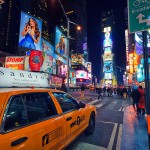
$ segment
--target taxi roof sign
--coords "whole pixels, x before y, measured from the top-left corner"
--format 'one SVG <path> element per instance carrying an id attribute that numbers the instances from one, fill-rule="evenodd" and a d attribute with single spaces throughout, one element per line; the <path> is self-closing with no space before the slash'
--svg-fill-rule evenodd
<path id="1" fill-rule="evenodd" d="M 31 72 L 19 70 L 8 69 L 1 67 L 0 68 L 0 87 L 49 87 L 48 80 L 45 76 L 44 74 L 35 72 Z"/>

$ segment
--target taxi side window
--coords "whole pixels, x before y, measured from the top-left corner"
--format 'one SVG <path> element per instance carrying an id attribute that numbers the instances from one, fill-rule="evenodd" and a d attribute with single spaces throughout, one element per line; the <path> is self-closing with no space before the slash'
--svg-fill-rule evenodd
<path id="1" fill-rule="evenodd" d="M 57 92 L 53 92 L 54 97 L 56 98 L 61 107 L 63 112 L 71 111 L 79 108 L 79 105 L 77 101 L 75 100 L 69 95 L 65 93 Z"/>
<path id="2" fill-rule="evenodd" d="M 29 121 L 30 123 L 42 120 L 47 118 L 51 116 L 57 115 L 57 112 L 52 100 L 49 94 L 47 93 L 31 93 L 27 94 L 23 94 L 22 96 L 28 113 Z"/>
<path id="3" fill-rule="evenodd" d="M 13 96 L 10 102 L 7 113 L 6 114 L 4 126 L 4 131 L 6 131 L 20 127 L 26 125 L 28 121 L 27 113 L 24 106 L 23 102 L 20 96 Z"/>

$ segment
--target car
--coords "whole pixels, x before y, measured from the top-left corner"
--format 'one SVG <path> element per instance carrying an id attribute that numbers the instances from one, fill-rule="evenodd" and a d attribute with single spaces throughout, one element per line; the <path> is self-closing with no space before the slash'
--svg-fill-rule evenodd
<path id="1" fill-rule="evenodd" d="M 93 133 L 95 128 L 95 124 L 96 108 L 92 105 L 82 103 L 78 101 L 68 94 L 64 92 L 58 90 L 46 88 L 33 88 L 1 88 L 0 91 L 0 148 L 4 150 L 12 149 L 27 150 L 57 150 L 64 149 L 83 132 L 88 135 Z"/>

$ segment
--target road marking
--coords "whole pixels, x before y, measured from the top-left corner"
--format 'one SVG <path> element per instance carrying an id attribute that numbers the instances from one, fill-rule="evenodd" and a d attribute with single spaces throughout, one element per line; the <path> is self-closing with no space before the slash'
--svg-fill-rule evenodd
<path id="1" fill-rule="evenodd" d="M 89 104 L 93 104 L 97 102 L 98 102 L 102 101 L 97 99 L 88 103 Z"/>
<path id="2" fill-rule="evenodd" d="M 114 122 L 110 122 L 100 121 L 96 120 L 97 122 L 104 123 L 115 124 Z"/>
<path id="3" fill-rule="evenodd" d="M 77 146 L 71 149 L 73 150 L 107 150 L 107 149 L 99 146 L 87 143 L 82 142 L 78 142 L 80 143 L 76 145 Z"/>
<path id="4" fill-rule="evenodd" d="M 118 124 L 119 123 L 115 123 L 112 133 L 109 143 L 107 150 L 108 148 L 108 150 L 112 150 L 114 142 L 115 137 Z"/>
<path id="5" fill-rule="evenodd" d="M 117 141 L 116 150 L 120 150 L 121 146 L 121 142 L 122 130 L 122 124 L 120 124 L 119 129 L 119 131 Z"/>
<path id="6" fill-rule="evenodd" d="M 105 103 L 106 102 L 102 102 L 102 103 L 95 105 L 95 107 L 99 108 L 103 106 Z"/>

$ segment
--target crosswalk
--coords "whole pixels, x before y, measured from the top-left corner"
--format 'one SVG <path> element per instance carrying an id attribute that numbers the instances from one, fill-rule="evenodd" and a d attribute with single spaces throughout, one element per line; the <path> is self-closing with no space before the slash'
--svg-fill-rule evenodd
<path id="1" fill-rule="evenodd" d="M 102 99 L 97 99 L 95 100 L 94 100 L 88 103 L 88 104 L 92 104 L 93 105 L 97 108 L 99 108 L 103 106 L 106 102 L 107 101 L 102 101 Z"/>

